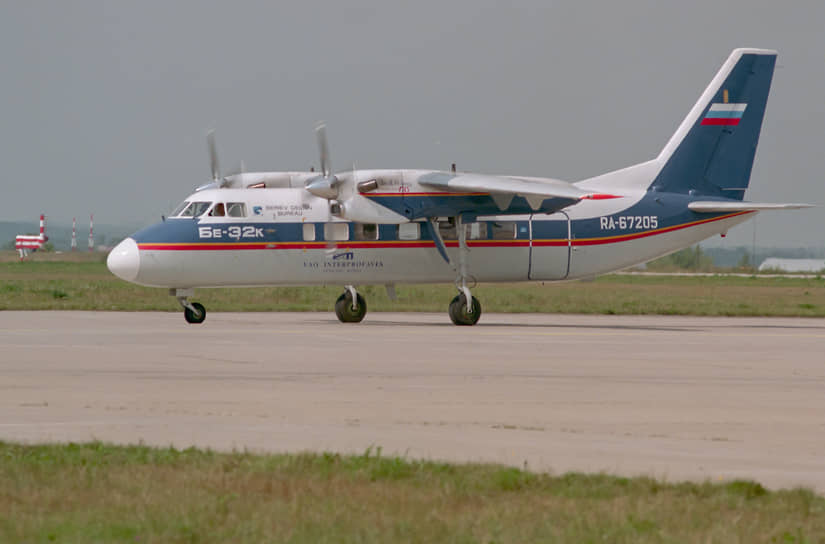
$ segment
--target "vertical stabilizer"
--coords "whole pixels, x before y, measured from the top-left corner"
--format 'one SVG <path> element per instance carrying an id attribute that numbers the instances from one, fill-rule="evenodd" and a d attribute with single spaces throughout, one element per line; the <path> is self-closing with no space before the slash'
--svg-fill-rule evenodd
<path id="1" fill-rule="evenodd" d="M 656 159 L 662 167 L 651 186 L 654 190 L 729 198 L 742 200 L 749 183 L 752 166 L 757 146 L 776 60 L 777 51 L 757 49 L 735 49 Z"/>

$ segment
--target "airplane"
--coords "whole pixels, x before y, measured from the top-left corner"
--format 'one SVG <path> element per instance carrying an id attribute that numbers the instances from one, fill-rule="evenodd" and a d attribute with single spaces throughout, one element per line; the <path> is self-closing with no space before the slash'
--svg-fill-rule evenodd
<path id="1" fill-rule="evenodd" d="M 48 237 L 45 234 L 45 216 L 41 213 L 40 219 L 39 235 L 17 235 L 15 239 L 15 249 L 18 251 L 20 260 L 23 260 L 32 253 L 42 248 L 44 244 L 48 241 Z"/>
<path id="2" fill-rule="evenodd" d="M 167 288 L 182 306 L 187 323 L 202 323 L 207 315 L 203 305 L 189 300 L 200 287 L 339 284 L 345 287 L 334 306 L 341 323 L 361 322 L 367 311 L 366 301 L 356 287 L 365 284 L 385 284 L 391 300 L 395 298 L 395 284 L 455 282 L 458 293 L 448 305 L 448 315 L 455 325 L 476 325 L 482 307 L 471 291 L 478 282 L 565 281 L 590 278 L 641 263 L 690 246 L 739 224 L 761 211 L 810 207 L 806 205 L 744 202 L 777 56 L 773 50 L 743 48 L 734 50 L 655 159 L 574 183 L 554 179 L 511 175 L 490 175 L 452 170 L 361 169 L 332 173 L 325 126 L 316 127 L 321 162 L 319 172 L 255 172 L 221 176 L 213 132 L 207 138 L 213 181 L 198 188 L 167 218 L 128 237 L 112 250 L 106 263 L 113 274 L 131 283 Z"/>

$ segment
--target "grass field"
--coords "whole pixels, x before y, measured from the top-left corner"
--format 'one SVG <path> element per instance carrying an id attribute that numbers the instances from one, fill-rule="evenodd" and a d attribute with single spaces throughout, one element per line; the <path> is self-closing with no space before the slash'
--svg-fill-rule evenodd
<path id="1" fill-rule="evenodd" d="M 458 465 L 381 456 L 377 449 L 356 457 L 331 454 L 259 455 L 112 445 L 99 443 L 29 446 L 0 442 L 0 539 L 4 542 L 127 542 L 131 543 L 294 542 L 707 542 L 822 542 L 825 537 L 825 498 L 803 489 L 769 491 L 749 480 L 720 483 L 667 483 L 647 478 L 630 478 L 572 473 L 556 476 L 494 465 Z"/>
<path id="2" fill-rule="evenodd" d="M 515 312 L 745 316 L 788 316 L 825 317 L 825 279 L 740 277 L 655 277 L 608 275 L 589 282 L 573 282 L 553 284 L 481 284 L 473 292 L 482 302 L 484 312 Z M 0 262 L 0 310 L 101 310 L 124 311 L 180 311 L 179 307 L 164 289 L 140 287 L 123 281 L 110 274 L 101 255 L 38 255 L 36 260 L 21 262 L 10 259 Z M 193 299 L 203 303 L 209 311 L 332 311 L 334 302 L 343 289 L 337 285 L 322 287 L 304 287 L 229 289 L 199 289 Z M 383 286 L 359 286 L 367 301 L 369 311 L 423 311 L 444 312 L 455 291 L 453 285 L 398 285 L 399 301 L 390 301 Z"/>

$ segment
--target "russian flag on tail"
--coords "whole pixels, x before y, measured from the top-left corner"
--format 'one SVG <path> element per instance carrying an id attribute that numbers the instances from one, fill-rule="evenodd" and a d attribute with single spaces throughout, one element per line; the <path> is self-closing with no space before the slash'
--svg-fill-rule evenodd
<path id="1" fill-rule="evenodd" d="M 720 125 L 735 126 L 739 124 L 747 105 L 743 103 L 739 104 L 731 103 L 713 103 L 703 119 L 700 125 Z"/>

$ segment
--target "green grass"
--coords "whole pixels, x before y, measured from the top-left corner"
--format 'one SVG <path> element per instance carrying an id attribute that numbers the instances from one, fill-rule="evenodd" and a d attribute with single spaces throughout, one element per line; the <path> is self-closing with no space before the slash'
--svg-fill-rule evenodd
<path id="1" fill-rule="evenodd" d="M 710 277 L 659 277 L 608 275 L 589 282 L 579 282 L 536 284 L 481 284 L 473 292 L 481 301 L 485 312 L 511 312 L 752 316 L 788 316 L 825 317 L 825 279 L 714 276 Z M 181 311 L 165 289 L 140 287 L 123 281 L 110 274 L 101 259 L 74 262 L 52 261 L 0 262 L 0 310 L 106 310 L 129 311 Z M 334 302 L 342 290 L 342 286 L 297 287 L 232 289 L 199 289 L 193 299 L 204 304 L 209 311 L 332 311 Z M 388 299 L 383 285 L 358 287 L 366 297 L 369 311 L 424 311 L 443 312 L 456 292 L 452 285 L 400 285 L 397 289 L 399 299 L 396 303 Z"/>
<path id="2" fill-rule="evenodd" d="M 188 542 L 605 542 L 822 542 L 825 534 L 825 498 L 804 489 L 769 491 L 756 482 L 738 481 L 719 483 L 668 483 L 646 477 L 631 478 L 573 473 L 556 476 L 495 465 L 441 463 L 382 456 L 379 448 L 353 457 L 333 453 L 265 455 L 111 445 L 99 443 L 29 446 L 0 442 L 0 542 Z"/>

